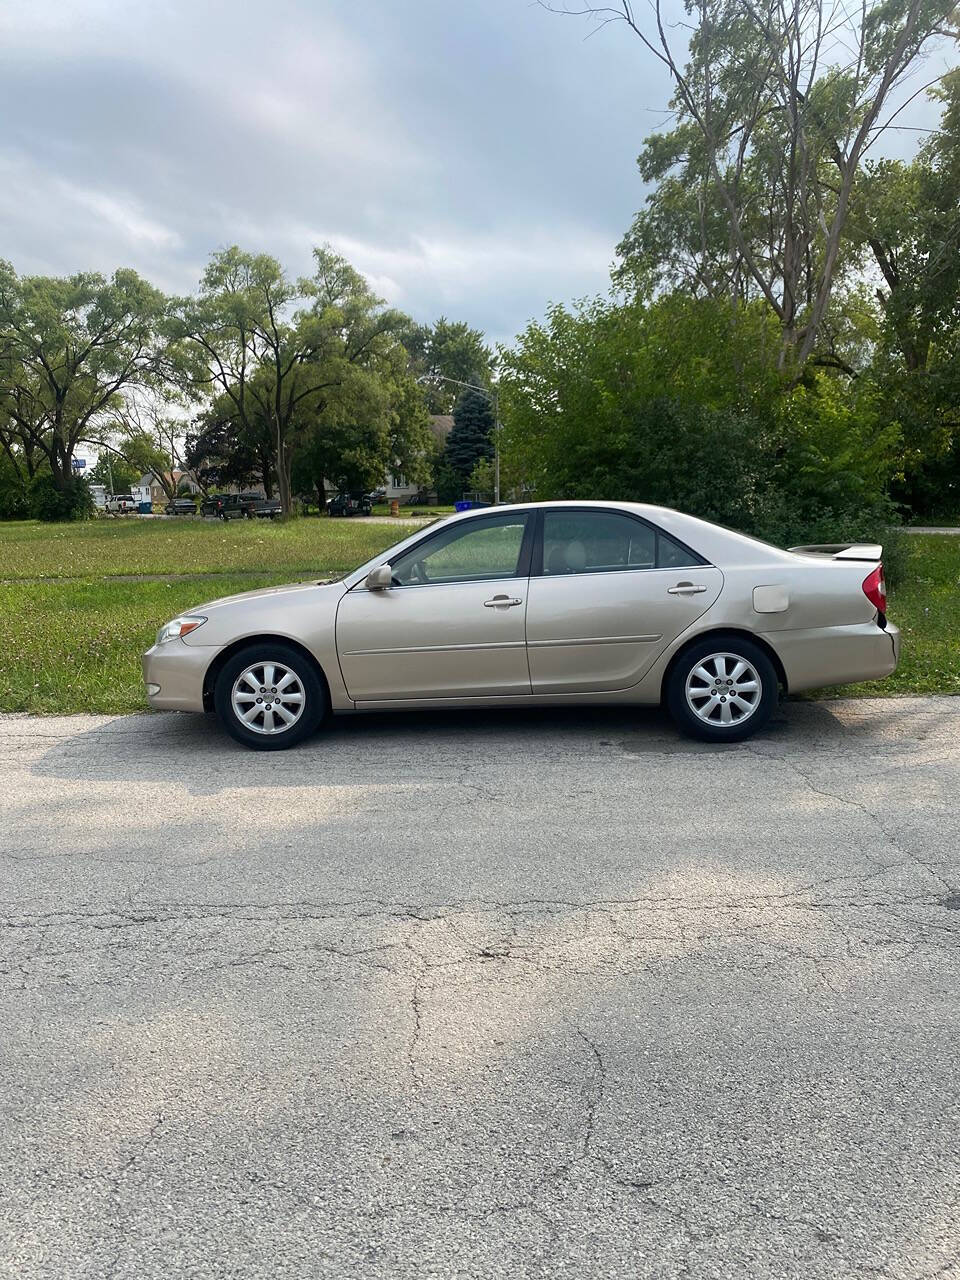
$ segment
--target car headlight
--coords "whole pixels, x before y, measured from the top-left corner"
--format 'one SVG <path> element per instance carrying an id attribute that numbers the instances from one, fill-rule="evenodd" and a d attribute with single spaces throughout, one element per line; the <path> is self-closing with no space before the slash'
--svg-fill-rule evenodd
<path id="1" fill-rule="evenodd" d="M 195 615 L 182 615 L 167 623 L 157 631 L 156 644 L 162 644 L 178 638 L 182 638 L 204 624 L 207 620 L 205 616 Z"/>

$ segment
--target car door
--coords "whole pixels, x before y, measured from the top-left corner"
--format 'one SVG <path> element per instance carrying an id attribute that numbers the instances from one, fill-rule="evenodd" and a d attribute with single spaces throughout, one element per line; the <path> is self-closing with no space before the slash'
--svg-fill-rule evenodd
<path id="1" fill-rule="evenodd" d="M 530 694 L 524 627 L 533 526 L 529 513 L 513 511 L 475 517 L 442 527 L 399 555 L 392 564 L 393 586 L 370 591 L 361 583 L 343 596 L 338 608 L 335 635 L 342 674 L 350 697 L 359 703 Z"/>
<path id="2" fill-rule="evenodd" d="M 723 574 L 693 551 L 645 521 L 621 511 L 592 508 L 545 509 L 528 593 L 527 616 L 528 657 L 533 693 L 575 693 L 625 690 L 638 683 L 663 649 L 712 605 L 722 590 Z"/>

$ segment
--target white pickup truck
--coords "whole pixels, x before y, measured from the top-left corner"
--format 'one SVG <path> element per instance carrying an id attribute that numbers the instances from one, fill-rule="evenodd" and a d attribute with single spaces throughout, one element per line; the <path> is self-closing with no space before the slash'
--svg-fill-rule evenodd
<path id="1" fill-rule="evenodd" d="M 105 501 L 105 512 L 121 514 L 138 510 L 138 501 L 130 494 L 107 494 Z"/>

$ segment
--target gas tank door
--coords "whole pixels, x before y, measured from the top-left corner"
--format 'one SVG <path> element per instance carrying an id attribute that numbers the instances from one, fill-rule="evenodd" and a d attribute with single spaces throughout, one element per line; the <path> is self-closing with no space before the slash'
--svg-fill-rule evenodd
<path id="1" fill-rule="evenodd" d="M 789 594 L 786 586 L 774 584 L 754 587 L 753 598 L 754 611 L 761 614 L 772 614 L 786 612 L 789 606 Z"/>

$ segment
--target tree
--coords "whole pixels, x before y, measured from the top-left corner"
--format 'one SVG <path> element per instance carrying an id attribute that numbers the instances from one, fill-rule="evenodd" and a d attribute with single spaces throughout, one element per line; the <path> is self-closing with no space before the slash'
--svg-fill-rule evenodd
<path id="1" fill-rule="evenodd" d="M 586 6 L 576 11 L 623 22 L 670 72 L 675 128 L 647 140 L 640 162 L 645 177 L 660 184 L 622 247 L 637 257 L 627 273 L 647 284 L 659 273 L 694 282 L 711 296 L 721 288 L 736 301 L 762 297 L 780 322 L 781 366 L 800 371 L 817 347 L 843 261 L 844 240 L 855 185 L 865 155 L 897 113 L 896 95 L 932 38 L 944 34 L 956 0 L 866 0 L 858 9 L 827 8 L 818 0 L 686 0 L 690 34 L 685 64 L 674 46 L 660 0 L 652 0 L 650 25 L 645 25 L 627 0 L 606 7 Z M 655 255 L 656 234 L 664 234 L 674 261 Z"/>
<path id="2" fill-rule="evenodd" d="M 425 383 L 429 411 L 434 414 L 450 414 L 460 391 L 455 383 L 476 383 L 489 387 L 496 364 L 495 352 L 486 344 L 483 333 L 462 322 L 450 322 L 443 316 L 433 325 L 414 325 L 404 339 L 410 358 L 412 373 Z"/>
<path id="3" fill-rule="evenodd" d="M 454 408 L 454 424 L 447 438 L 443 456 L 443 466 L 456 476 L 459 490 L 465 488 L 473 469 L 480 460 L 492 458 L 495 452 L 491 437 L 494 426 L 494 415 L 490 396 L 482 392 L 468 388 L 462 392 Z"/>
<path id="4" fill-rule="evenodd" d="M 875 301 L 880 315 L 868 376 L 900 427 L 903 436 L 902 473 L 894 492 L 913 510 L 932 516 L 954 516 L 960 503 L 960 72 L 947 75 L 934 96 L 944 104 L 941 123 L 910 162 L 886 159 L 867 166 L 860 178 L 851 229 L 854 244 L 865 264 L 876 263 L 880 278 L 874 277 Z"/>
<path id="5" fill-rule="evenodd" d="M 395 380 L 383 375 L 377 400 L 369 398 L 356 408 L 364 410 L 360 418 L 345 405 L 336 413 L 329 405 L 312 426 L 307 428 L 302 446 L 294 458 L 294 490 L 301 493 L 315 492 L 320 506 L 324 504 L 327 481 L 341 492 L 365 492 L 381 484 L 390 469 L 402 470 L 414 484 L 424 482 L 429 478 L 429 450 L 432 439 L 427 424 L 427 414 L 421 390 L 398 362 Z"/>
<path id="6" fill-rule="evenodd" d="M 15 520 L 27 518 L 30 513 L 30 484 L 22 467 L 18 463 L 15 451 L 9 453 L 0 451 L 0 520 Z"/>
<path id="7" fill-rule="evenodd" d="M 555 306 L 544 324 L 532 323 L 503 361 L 500 384 L 504 413 L 503 463 L 509 478 L 539 498 L 614 498 L 667 505 L 780 542 L 823 541 L 876 533 L 893 514 L 885 491 L 894 468 L 898 436 L 869 387 L 843 384 L 831 374 L 809 370 L 799 384 L 778 370 L 780 324 L 764 301 L 732 307 L 727 299 L 693 299 L 675 293 L 650 304 L 597 301 L 572 311 Z"/>
<path id="8" fill-rule="evenodd" d="M 329 248 L 314 249 L 314 276 L 293 283 L 273 257 L 248 254 L 235 247 L 216 253 L 202 279 L 199 299 L 180 302 L 180 344 L 193 355 L 184 364 L 187 382 L 196 393 L 228 399 L 235 425 L 253 434 L 264 421 L 269 422 L 275 446 L 276 471 L 283 511 L 291 511 L 291 468 L 297 443 L 324 412 L 373 394 L 381 365 L 389 361 L 408 322 L 400 313 L 385 308 L 357 271 Z"/>
<path id="9" fill-rule="evenodd" d="M 193 471 L 202 489 L 235 485 L 242 489 L 259 483 L 267 497 L 272 497 L 275 478 L 276 452 L 273 424 L 259 405 L 270 398 L 268 390 L 261 395 L 248 398 L 246 415 L 237 413 L 235 396 L 219 395 L 194 420 L 186 437 L 183 458 L 186 468 Z M 253 374 L 253 382 L 269 384 L 270 374 L 260 369 Z"/>
<path id="10" fill-rule="evenodd" d="M 135 467 L 119 454 L 111 455 L 110 451 L 102 450 L 96 464 L 91 470 L 87 478 L 89 482 L 103 484 L 110 492 L 121 493 L 129 492 L 134 486 L 139 484 L 140 477 L 143 473 L 140 469 Z"/>
<path id="11" fill-rule="evenodd" d="M 29 467 L 41 456 L 49 468 L 50 484 L 63 497 L 73 493 L 84 506 L 84 495 L 76 488 L 71 461 L 80 442 L 99 446 L 114 427 L 112 415 L 128 390 L 153 384 L 159 377 L 164 347 L 165 297 L 131 270 L 118 270 L 109 281 L 97 274 L 85 273 L 66 278 L 18 277 L 9 263 L 0 263 L 0 433 L 5 441 L 17 438 Z"/>

